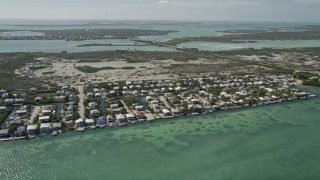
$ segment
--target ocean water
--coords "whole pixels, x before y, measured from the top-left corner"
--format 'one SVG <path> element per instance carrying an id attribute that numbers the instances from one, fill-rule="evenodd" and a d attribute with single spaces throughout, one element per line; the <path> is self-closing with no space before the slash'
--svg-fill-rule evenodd
<path id="1" fill-rule="evenodd" d="M 182 48 L 194 48 L 205 51 L 225 51 L 242 49 L 255 48 L 255 49 L 270 48 L 280 49 L 284 48 L 297 48 L 316 47 L 320 47 L 320 40 L 280 40 L 276 41 L 266 40 L 262 40 L 255 43 L 235 43 L 205 42 L 201 42 L 197 41 L 184 43 L 178 45 L 177 47 Z"/>
<path id="2" fill-rule="evenodd" d="M 293 23 L 270 23 L 226 22 L 128 22 L 100 21 L 96 22 L 90 21 L 40 21 L 31 20 L 27 21 L 23 20 L 0 20 L 0 30 L 9 31 L 3 33 L 9 35 L 17 35 L 22 29 L 21 35 L 33 35 L 32 30 L 52 30 L 75 29 L 87 29 L 91 24 L 93 29 L 141 29 L 164 30 L 172 30 L 179 31 L 162 36 L 145 36 L 139 37 L 140 39 L 154 41 L 165 41 L 173 38 L 207 36 L 221 36 L 223 33 L 219 31 L 228 30 L 251 29 L 262 29 L 296 27 L 305 24 Z M 60 52 L 66 50 L 70 52 L 99 51 L 104 51 L 120 49 L 128 50 L 153 51 L 174 51 L 174 48 L 166 47 L 149 46 L 131 47 L 118 46 L 108 47 L 77 47 L 77 45 L 87 43 L 87 41 L 76 42 L 56 41 L 31 41 L 17 40 L 15 41 L 0 41 L 0 52 Z M 211 51 L 228 50 L 244 48 L 248 46 L 256 48 L 266 47 L 283 48 L 292 48 L 292 44 L 296 47 L 320 47 L 317 42 L 317 45 L 311 41 L 302 43 L 299 41 L 274 41 L 268 42 L 255 43 L 248 45 L 217 43 L 193 42 L 179 45 L 179 47 L 191 47 L 198 48 L 201 50 L 213 50 Z M 109 43 L 109 40 L 98 40 L 93 43 Z"/>
<path id="3" fill-rule="evenodd" d="M 0 179 L 122 179 L 141 180 L 174 179 L 193 180 L 202 179 L 206 180 L 217 179 L 280 179 L 284 180 L 303 179 L 320 179 L 319 169 L 320 155 L 320 88 L 307 88 L 318 96 L 316 98 L 260 107 L 214 113 L 206 116 L 198 116 L 184 117 L 147 123 L 121 128 L 108 128 L 78 133 L 66 133 L 57 137 L 40 138 L 31 140 L 0 143 Z"/>

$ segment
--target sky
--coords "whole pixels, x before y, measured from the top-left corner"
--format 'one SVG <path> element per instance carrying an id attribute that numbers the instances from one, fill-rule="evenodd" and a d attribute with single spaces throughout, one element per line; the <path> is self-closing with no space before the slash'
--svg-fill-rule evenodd
<path id="1" fill-rule="evenodd" d="M 273 21 L 296 22 L 320 22 L 320 0 L 0 0 L 0 19 L 86 19 L 126 20 L 175 20 L 206 21 Z"/>

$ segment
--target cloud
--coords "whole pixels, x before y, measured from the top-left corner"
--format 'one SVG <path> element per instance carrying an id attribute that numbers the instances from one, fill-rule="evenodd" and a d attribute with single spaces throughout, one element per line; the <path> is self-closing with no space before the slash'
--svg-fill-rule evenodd
<path id="1" fill-rule="evenodd" d="M 160 0 L 158 3 L 158 5 L 162 5 L 167 4 L 170 2 L 167 0 Z"/>

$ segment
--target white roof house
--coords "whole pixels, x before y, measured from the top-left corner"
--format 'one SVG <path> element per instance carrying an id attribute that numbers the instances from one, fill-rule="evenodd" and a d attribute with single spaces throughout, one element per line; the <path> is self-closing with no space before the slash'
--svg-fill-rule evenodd
<path id="1" fill-rule="evenodd" d="M 125 115 L 128 120 L 134 120 L 135 119 L 135 115 L 133 114 L 127 114 Z"/>
<path id="2" fill-rule="evenodd" d="M 171 111 L 170 111 L 167 109 L 163 109 L 162 111 L 164 115 L 169 116 L 173 115 L 172 114 Z"/>
<path id="3" fill-rule="evenodd" d="M 36 125 L 29 125 L 27 128 L 27 133 L 30 134 L 35 134 L 37 131 L 38 126 Z"/>
<path id="4" fill-rule="evenodd" d="M 75 123 L 76 126 L 83 126 L 84 124 L 84 120 L 80 118 L 81 119 L 76 120 Z"/>
<path id="5" fill-rule="evenodd" d="M 48 116 L 41 116 L 43 117 L 39 117 L 39 121 L 42 122 L 46 122 L 50 121 L 50 117 Z"/>
<path id="6" fill-rule="evenodd" d="M 98 110 L 91 110 L 90 113 L 91 117 L 92 116 L 100 115 L 100 111 Z"/>
<path id="7" fill-rule="evenodd" d="M 97 103 L 95 102 L 91 102 L 88 104 L 90 108 L 92 108 L 97 107 Z"/>
<path id="8" fill-rule="evenodd" d="M 111 104 L 110 107 L 111 109 L 115 109 L 119 108 L 119 105 L 117 104 Z"/>
<path id="9" fill-rule="evenodd" d="M 94 119 L 85 119 L 85 123 L 88 125 L 93 125 L 94 123 Z"/>
<path id="10" fill-rule="evenodd" d="M 116 116 L 117 120 L 125 120 L 126 119 L 125 115 L 121 114 L 119 114 Z"/>
<path id="11" fill-rule="evenodd" d="M 41 131 L 43 129 L 51 129 L 51 124 L 49 123 L 42 123 L 40 126 Z"/>
<path id="12" fill-rule="evenodd" d="M 51 110 L 47 110 L 45 109 L 40 112 L 43 114 L 49 114 L 53 111 Z"/>

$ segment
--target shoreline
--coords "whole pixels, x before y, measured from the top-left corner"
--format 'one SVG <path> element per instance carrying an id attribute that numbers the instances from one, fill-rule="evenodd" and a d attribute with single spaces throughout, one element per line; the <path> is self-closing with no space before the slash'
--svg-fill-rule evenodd
<path id="1" fill-rule="evenodd" d="M 137 121 L 137 123 L 129 123 L 124 125 L 116 124 L 115 125 L 110 127 L 107 124 L 103 126 L 96 125 L 95 128 L 92 129 L 88 127 L 84 127 L 82 131 L 77 131 L 77 129 L 70 130 L 66 131 L 61 131 L 63 132 L 54 135 L 52 134 L 45 135 L 31 136 L 24 136 L 18 137 L 2 138 L 0 139 L 0 143 L 3 142 L 13 141 L 20 140 L 26 140 L 38 138 L 43 138 L 53 136 L 57 136 L 61 134 L 73 132 L 83 132 L 88 130 L 92 130 L 110 128 L 122 128 L 123 126 L 127 127 L 128 126 L 141 125 L 147 122 L 148 123 L 157 122 L 161 120 L 176 119 L 182 118 L 184 117 L 201 116 L 205 116 L 213 114 L 213 113 L 226 112 L 230 111 L 231 112 L 237 110 L 245 110 L 250 108 L 254 108 L 263 107 L 269 105 L 277 105 L 295 102 L 298 102 L 304 100 L 310 100 L 316 97 L 316 95 L 312 94 L 307 97 L 290 99 L 271 102 L 270 102 L 263 104 L 258 104 L 251 106 L 237 106 L 229 108 L 213 111 L 208 111 L 204 113 L 198 114 L 193 115 L 191 114 L 161 118 L 156 118 L 152 120 Z"/>

